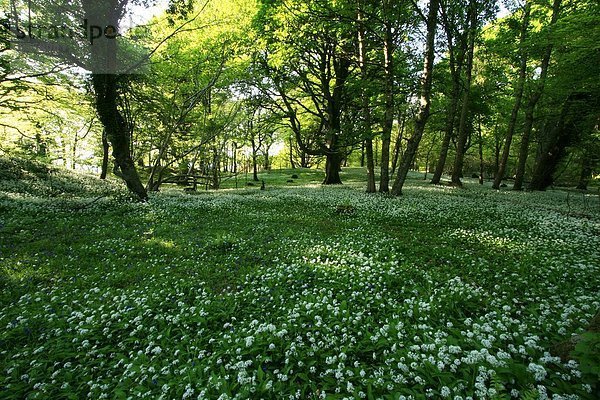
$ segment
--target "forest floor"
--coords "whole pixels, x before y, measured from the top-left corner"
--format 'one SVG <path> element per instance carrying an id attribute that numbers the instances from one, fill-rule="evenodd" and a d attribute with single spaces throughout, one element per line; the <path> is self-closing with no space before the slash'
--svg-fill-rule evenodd
<path id="1" fill-rule="evenodd" d="M 153 195 L 145 205 L 129 201 L 118 184 L 63 172 L 5 170 L 0 180 L 0 398 L 7 399 L 243 398 L 490 399 L 518 398 L 589 399 L 598 397 L 599 333 L 584 333 L 600 307 L 600 201 L 597 195 L 551 191 L 540 193 L 493 191 L 467 179 L 465 189 L 429 185 L 415 174 L 408 180 L 403 198 L 364 194 L 358 171 L 343 172 L 341 188 L 319 186 L 320 173 L 283 171 L 264 175 L 267 190 L 239 185 L 241 189 L 187 193 L 175 187 Z M 556 347 L 573 337 L 579 339 L 570 360 L 557 358 Z M 293 172 L 300 176 L 288 183 Z"/>

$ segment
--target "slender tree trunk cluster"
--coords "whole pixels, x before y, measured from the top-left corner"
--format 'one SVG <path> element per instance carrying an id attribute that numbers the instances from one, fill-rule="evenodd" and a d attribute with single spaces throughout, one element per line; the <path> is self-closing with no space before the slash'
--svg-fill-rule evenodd
<path id="1" fill-rule="evenodd" d="M 425 48 L 425 54 L 423 71 L 421 79 L 419 102 L 419 107 L 414 121 L 415 127 L 414 133 L 408 141 L 407 145 L 399 165 L 398 170 L 391 192 L 392 195 L 398 196 L 402 194 L 402 189 L 409 170 L 413 162 L 430 114 L 431 96 L 435 50 L 435 39 L 437 24 L 437 17 L 439 6 L 439 0 L 430 0 L 429 5 L 429 11 L 427 19 L 427 32 Z"/>
<path id="2" fill-rule="evenodd" d="M 519 39 L 520 43 L 520 57 L 519 74 L 515 89 L 514 98 L 514 103 L 511 114 L 507 131 L 504 142 L 504 147 L 494 180 L 493 185 L 493 189 L 499 189 L 501 182 L 504 178 L 508 162 L 512 140 L 515 132 L 518 116 L 521 106 L 526 76 L 528 59 L 526 45 L 525 43 L 529 26 L 529 19 L 531 6 L 531 2 L 526 2 L 521 27 Z"/>
<path id="3" fill-rule="evenodd" d="M 475 38 L 477 34 L 477 0 L 471 0 L 469 4 L 468 18 L 467 49 L 467 57 L 465 75 L 465 87 L 463 92 L 457 144 L 456 154 L 451 179 L 452 184 L 458 186 L 462 186 L 461 180 L 463 169 L 464 159 L 468 137 L 470 133 L 470 128 L 468 119 L 469 113 L 473 65 L 474 56 Z"/>
<path id="4" fill-rule="evenodd" d="M 384 84 L 385 112 L 382 130 L 381 170 L 379 192 L 384 193 L 389 192 L 389 188 L 390 172 L 389 174 L 391 137 L 393 127 L 394 117 L 394 47 L 391 20 L 387 19 L 384 22 Z M 383 0 L 383 10 L 385 16 L 389 15 L 389 5 L 387 0 Z"/>
<path id="5" fill-rule="evenodd" d="M 364 140 L 362 144 L 363 148 L 363 163 L 366 156 L 367 178 L 367 193 L 372 193 L 376 192 L 374 164 L 373 146 L 371 120 L 371 114 L 369 94 L 367 91 L 369 77 L 368 76 L 366 57 L 366 46 L 364 22 L 361 8 L 363 3 L 359 2 L 358 19 L 358 59 L 361 72 L 361 78 L 363 82 L 363 86 L 361 95 L 362 101 L 362 107 L 364 134 Z"/>
<path id="6" fill-rule="evenodd" d="M 553 48 L 553 44 L 549 43 L 546 48 L 541 63 L 539 77 L 533 92 L 530 97 L 526 106 L 524 127 L 519 152 L 518 161 L 513 190 L 522 190 L 523 188 L 526 164 L 529 152 L 529 144 L 533 126 L 535 109 L 543 93 L 550 63 L 551 56 Z M 553 0 L 552 15 L 549 27 L 553 27 L 557 22 L 561 6 L 561 0 Z"/>

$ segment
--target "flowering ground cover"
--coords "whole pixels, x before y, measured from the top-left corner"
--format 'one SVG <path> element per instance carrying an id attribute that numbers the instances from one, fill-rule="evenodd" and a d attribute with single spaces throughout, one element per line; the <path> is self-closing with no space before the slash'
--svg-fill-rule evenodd
<path id="1" fill-rule="evenodd" d="M 496 192 L 473 184 L 459 190 L 410 180 L 402 199 L 364 194 L 358 183 L 331 188 L 312 185 L 275 186 L 190 194 L 173 189 L 154 195 L 148 204 L 128 202 L 119 190 L 107 184 L 95 187 L 90 179 L 57 177 L 52 186 L 40 179 L 34 191 L 20 183 L 0 182 L 0 399 L 126 399 L 130 398 L 167 399 L 291 398 L 372 399 L 506 399 L 510 398 L 593 399 L 597 394 L 597 335 L 584 333 L 600 306 L 600 204 L 597 196 L 552 191 L 544 193 Z M 558 344 L 583 333 L 570 361 L 550 352 Z"/>

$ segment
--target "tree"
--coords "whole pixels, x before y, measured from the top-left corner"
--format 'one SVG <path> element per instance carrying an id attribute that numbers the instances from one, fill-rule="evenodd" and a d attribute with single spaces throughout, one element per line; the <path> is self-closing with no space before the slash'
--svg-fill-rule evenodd
<path id="1" fill-rule="evenodd" d="M 579 153 L 581 169 L 579 182 L 581 187 L 585 187 L 585 176 L 589 176 L 594 168 L 594 156 L 590 154 L 598 146 L 596 134 L 600 112 L 600 84 L 597 78 L 600 73 L 600 55 L 594 49 L 600 39 L 597 30 L 589 31 L 584 27 L 597 25 L 600 21 L 600 5 L 596 2 L 566 2 L 561 8 L 561 14 L 548 33 L 549 39 L 554 45 L 551 73 L 547 74 L 544 87 L 544 94 L 537 107 L 538 123 L 537 135 L 538 143 L 535 161 L 529 186 L 529 190 L 543 190 L 554 183 L 558 166 L 568 153 L 571 158 Z"/>
<path id="2" fill-rule="evenodd" d="M 358 31 L 358 63 L 361 75 L 361 80 L 363 85 L 361 93 L 362 107 L 362 118 L 364 134 L 364 153 L 366 156 L 367 178 L 367 193 L 376 193 L 374 156 L 373 153 L 373 139 L 370 97 L 371 95 L 368 90 L 370 86 L 370 80 L 368 68 L 366 37 L 366 32 L 364 12 L 362 8 L 362 2 L 358 1 L 357 19 Z"/>
<path id="3" fill-rule="evenodd" d="M 524 7 L 519 36 L 519 67 L 518 78 L 514 92 L 514 102 L 504 142 L 503 152 L 495 176 L 493 184 L 493 189 L 499 189 L 501 182 L 504 177 L 508 161 L 512 141 L 516 128 L 518 116 L 521 106 L 527 70 L 527 63 L 528 55 L 525 41 L 526 42 L 529 25 L 529 19 L 531 8 L 531 3 L 526 1 Z"/>
<path id="4" fill-rule="evenodd" d="M 274 136 L 277 129 L 277 116 L 265 107 L 268 103 L 268 99 L 259 96 L 250 96 L 245 99 L 244 112 L 244 128 L 245 140 L 251 145 L 251 150 L 253 173 L 253 180 L 259 182 L 258 173 L 258 156 L 261 151 L 264 158 L 264 163 L 265 169 L 268 169 L 268 151 L 274 141 Z"/>
<path id="5" fill-rule="evenodd" d="M 321 0 L 313 0 L 308 2 L 263 2 L 255 25 L 263 45 L 261 51 L 256 53 L 256 60 L 270 81 L 269 88 L 263 85 L 262 89 L 267 91 L 287 120 L 302 151 L 311 156 L 324 156 L 326 160 L 324 184 L 341 184 L 340 172 L 342 161 L 360 141 L 358 133 L 350 121 L 354 118 L 350 113 L 350 82 L 354 76 L 352 55 L 355 41 L 355 28 L 346 22 L 354 20 L 354 8 L 338 2 Z"/>
<path id="6" fill-rule="evenodd" d="M 398 170 L 391 193 L 396 196 L 401 195 L 403 186 L 410 167 L 413 162 L 415 156 L 430 114 L 430 105 L 432 85 L 435 50 L 435 39 L 437 24 L 437 17 L 439 5 L 439 0 L 430 0 L 428 15 L 426 20 L 427 30 L 425 48 L 425 53 L 423 71 L 421 78 L 421 86 L 417 113 L 415 119 L 415 130 L 408 143 L 399 165 Z"/>
<path id="7" fill-rule="evenodd" d="M 461 103 L 461 110 L 459 119 L 458 136 L 456 147 L 456 153 L 451 178 L 452 185 L 463 186 L 460 179 L 462 175 L 464 159 L 469 132 L 468 119 L 469 105 L 471 90 L 473 65 L 475 42 L 478 31 L 478 5 L 477 0 L 470 0 L 467 15 L 468 15 L 467 42 L 464 88 Z"/>
<path id="8" fill-rule="evenodd" d="M 450 1 L 446 2 L 441 2 L 441 24 L 445 33 L 448 50 L 447 57 L 448 69 L 450 73 L 451 81 L 451 86 L 446 107 L 446 118 L 444 135 L 442 141 L 437 164 L 431 182 L 433 184 L 439 184 L 444 170 L 451 141 L 455 132 L 456 118 L 461 94 L 464 89 L 462 86 L 462 74 L 468 46 L 468 22 L 463 21 L 464 17 L 470 15 L 465 12 L 466 5 L 461 2 Z"/>
<path id="9" fill-rule="evenodd" d="M 526 163 L 529 152 L 529 143 L 534 120 L 534 113 L 537 105 L 543 93 L 547 75 L 550 64 L 550 60 L 553 49 L 553 43 L 549 42 L 546 46 L 541 60 L 541 64 L 539 68 L 539 78 L 533 83 L 534 87 L 528 99 L 525 109 L 525 119 L 518 160 L 517 170 L 515 176 L 515 181 L 513 186 L 513 190 L 522 190 Z M 559 16 L 561 5 L 561 0 L 553 0 L 552 15 L 549 25 L 550 30 L 556 23 Z"/>

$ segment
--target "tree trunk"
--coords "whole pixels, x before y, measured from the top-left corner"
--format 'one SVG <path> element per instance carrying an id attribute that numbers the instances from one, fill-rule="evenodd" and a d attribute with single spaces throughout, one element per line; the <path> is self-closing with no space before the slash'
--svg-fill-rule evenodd
<path id="1" fill-rule="evenodd" d="M 387 17 L 384 24 L 385 31 L 384 36 L 384 67 L 385 79 L 384 84 L 385 112 L 382 133 L 381 165 L 380 174 L 380 181 L 379 192 L 384 193 L 389 192 L 389 182 L 390 178 L 389 174 L 391 133 L 392 132 L 394 116 L 394 64 L 393 56 L 394 48 L 391 22 Z M 384 6 L 384 16 L 387 16 L 388 2 L 387 0 L 383 2 Z"/>
<path id="2" fill-rule="evenodd" d="M 71 169 L 74 170 L 75 170 L 76 166 L 77 150 L 78 143 L 79 137 L 78 138 L 78 133 L 76 130 L 73 143 L 72 152 Z M 65 161 L 66 163 L 66 159 L 65 157 Z"/>
<path id="3" fill-rule="evenodd" d="M 269 151 L 267 147 L 264 152 L 264 170 L 266 171 L 270 170 L 270 164 Z"/>
<path id="4" fill-rule="evenodd" d="M 216 146 L 213 149 L 213 156 L 212 187 L 213 189 L 218 190 L 220 186 L 220 158 L 219 151 Z"/>
<path id="5" fill-rule="evenodd" d="M 533 169 L 532 178 L 528 188 L 529 190 L 542 191 L 553 184 L 553 176 L 559 161 L 565 153 L 565 147 L 564 143 L 565 139 L 564 126 L 556 126 L 547 134 L 546 143 L 543 143 L 541 150 L 537 158 Z"/>
<path id="6" fill-rule="evenodd" d="M 477 5 L 476 0 L 471 0 L 469 8 L 469 17 L 468 46 L 467 53 L 466 74 L 465 87 L 462 99 L 461 111 L 459 123 L 459 128 L 456 153 L 451 179 L 452 184 L 460 187 L 462 184 L 461 180 L 467 141 L 469 132 L 468 127 L 468 117 L 470 102 L 470 97 L 474 52 L 475 38 L 477 34 Z"/>
<path id="7" fill-rule="evenodd" d="M 375 168 L 374 163 L 374 159 L 372 139 L 368 138 L 370 139 L 365 139 L 365 148 L 367 163 L 367 193 L 372 193 L 376 192 L 376 187 L 374 171 Z"/>
<path id="8" fill-rule="evenodd" d="M 119 169 L 122 178 L 125 182 L 129 190 L 137 195 L 140 200 L 145 201 L 148 197 L 147 193 L 140 179 L 130 154 L 130 137 L 126 122 L 120 112 L 117 104 L 118 98 L 117 83 L 118 75 L 112 74 L 104 74 L 92 73 L 92 82 L 96 99 L 96 109 L 100 119 L 105 129 L 108 140 L 112 146 L 115 162 Z"/>
<path id="9" fill-rule="evenodd" d="M 452 136 L 454 132 L 454 122 L 458 105 L 458 100 L 453 96 L 451 102 L 450 109 L 447 118 L 445 130 L 441 145 L 439 157 L 436 166 L 433 176 L 430 183 L 435 184 L 439 184 L 444 170 L 447 158 L 450 143 Z M 459 88 L 456 92 L 457 97 L 459 93 Z"/>
<path id="10" fill-rule="evenodd" d="M 545 52 L 542 59 L 540 75 L 537 86 L 531 96 L 526 107 L 524 129 L 520 148 L 517 168 L 513 190 L 522 190 L 526 163 L 529 151 L 529 144 L 533 122 L 534 114 L 536 106 L 543 93 L 553 47 L 551 42 L 546 48 Z M 552 15 L 550 23 L 550 27 L 555 26 L 560 10 L 561 0 L 554 0 Z"/>
<path id="11" fill-rule="evenodd" d="M 360 164 L 361 168 L 365 166 L 365 143 L 364 140 L 361 144 L 361 153 Z"/>
<path id="12" fill-rule="evenodd" d="M 522 190 L 527 159 L 529 151 L 529 144 L 533 125 L 535 104 L 534 98 L 532 96 L 527 105 L 525 111 L 525 117 L 523 133 L 520 146 L 518 158 L 517 167 L 513 189 L 518 191 Z"/>
<path id="13" fill-rule="evenodd" d="M 256 183 L 257 182 L 259 181 L 258 176 L 258 165 L 256 152 L 253 151 L 252 156 L 253 175 L 253 179 Z"/>
<path id="14" fill-rule="evenodd" d="M 394 152 L 392 162 L 392 166 L 391 175 L 395 174 L 400 153 L 402 152 L 402 143 L 405 126 L 406 118 L 406 113 L 402 113 L 402 117 L 398 127 L 398 133 L 394 147 Z"/>
<path id="15" fill-rule="evenodd" d="M 363 150 L 362 154 L 361 165 L 364 165 L 364 159 L 366 154 L 367 166 L 367 193 L 373 193 L 376 191 L 374 170 L 374 162 L 372 136 L 370 104 L 369 93 L 367 92 L 368 84 L 368 76 L 366 64 L 365 31 L 361 8 L 362 4 L 359 1 L 358 20 L 358 40 L 359 64 L 361 75 L 364 85 L 361 93 L 363 121 L 364 125 L 364 140 L 362 146 Z"/>
<path id="16" fill-rule="evenodd" d="M 494 178 L 494 180 L 497 175 L 497 171 L 499 170 L 500 155 L 501 147 L 501 140 L 498 136 L 497 131 L 497 124 L 494 129 L 495 134 L 494 135 L 495 144 L 494 151 L 494 173 L 495 173 Z"/>
<path id="17" fill-rule="evenodd" d="M 301 151 L 301 167 L 304 168 L 309 168 L 309 158 L 308 154 L 305 151 Z"/>
<path id="18" fill-rule="evenodd" d="M 428 174 L 430 171 L 430 159 L 433 148 L 435 146 L 437 135 L 436 136 L 432 141 L 427 151 L 426 156 L 425 165 L 425 169 L 424 180 L 427 180 Z"/>
<path id="19" fill-rule="evenodd" d="M 587 190 L 590 181 L 592 177 L 593 168 L 590 162 L 590 158 L 584 153 L 582 161 L 581 171 L 577 187 L 576 188 L 580 190 Z"/>
<path id="20" fill-rule="evenodd" d="M 520 57 L 519 76 L 514 96 L 514 104 L 509 122 L 508 129 L 506 134 L 503 152 L 499 164 L 492 187 L 499 190 L 501 182 L 504 177 L 510 153 L 511 142 L 514 135 L 518 114 L 521 107 L 522 98 L 527 69 L 527 51 L 525 45 L 527 34 L 531 4 L 526 1 L 520 34 L 519 44 L 520 46 Z"/>
<path id="21" fill-rule="evenodd" d="M 232 147 L 233 152 L 232 157 L 232 171 L 235 175 L 236 174 L 238 173 L 237 154 L 237 148 L 238 150 L 237 143 L 235 142 L 233 142 Z"/>
<path id="22" fill-rule="evenodd" d="M 414 159 L 430 113 L 432 78 L 435 54 L 434 50 L 435 44 L 435 38 L 437 23 L 437 16 L 439 5 L 439 0 L 429 0 L 429 12 L 427 20 L 427 32 L 423 73 L 421 79 L 421 89 L 419 107 L 415 120 L 415 132 L 409 140 L 405 151 L 401 160 L 391 193 L 396 196 L 402 195 L 402 188 L 406 179 L 409 169 Z"/>
<path id="23" fill-rule="evenodd" d="M 554 182 L 553 176 L 560 161 L 566 153 L 566 148 L 578 135 L 578 129 L 575 122 L 581 117 L 581 110 L 594 101 L 587 96 L 583 95 L 572 94 L 567 99 L 563 106 L 559 119 L 555 126 L 548 130 L 544 135 L 544 139 L 541 144 L 541 150 L 536 160 L 533 171 L 532 180 L 529 186 L 529 190 L 544 190 Z"/>
<path id="24" fill-rule="evenodd" d="M 296 169 L 296 167 L 293 156 L 293 141 L 291 135 L 289 138 L 289 149 L 290 147 L 289 155 L 290 165 L 292 169 Z"/>
<path id="25" fill-rule="evenodd" d="M 118 50 L 116 41 L 111 39 L 90 48 L 91 67 L 92 71 L 91 78 L 95 99 L 95 107 L 100 120 L 106 132 L 106 136 L 112 147 L 117 173 L 125 182 L 129 190 L 135 194 L 142 201 L 146 201 L 148 197 L 147 192 L 140 179 L 131 155 L 131 130 L 119 108 L 119 100 L 118 81 L 125 76 L 117 72 L 118 61 L 117 56 Z M 100 19 L 104 26 L 119 26 L 119 19 L 124 15 L 124 3 L 120 3 L 114 0 L 107 2 L 97 2 L 86 0 L 81 2 L 86 20 L 92 24 L 97 23 Z"/>
<path id="26" fill-rule="evenodd" d="M 339 174 L 342 160 L 342 156 L 338 153 L 326 153 L 326 160 L 325 171 L 326 175 L 323 184 L 327 185 L 338 184 L 342 184 L 341 179 Z"/>
<path id="27" fill-rule="evenodd" d="M 257 152 L 258 150 L 256 144 L 254 136 L 252 132 L 251 137 L 252 157 L 253 179 L 255 182 L 259 182 L 258 175 L 258 171 Z M 250 130 L 254 129 L 252 128 L 252 122 L 250 122 Z"/>
<path id="28" fill-rule="evenodd" d="M 480 167 L 479 180 L 479 184 L 482 185 L 484 184 L 484 168 L 483 147 L 483 139 L 481 125 L 481 121 L 479 118 L 478 125 L 478 139 L 479 155 Z"/>
<path id="29" fill-rule="evenodd" d="M 458 111 L 459 98 L 461 90 L 461 76 L 464 60 L 464 47 L 460 48 L 460 52 L 457 56 L 454 46 L 455 38 L 454 26 L 447 17 L 447 12 L 443 12 L 444 18 L 444 27 L 448 44 L 449 61 L 449 65 L 452 78 L 452 89 L 450 97 L 450 102 L 446 118 L 444 136 L 441 143 L 440 152 L 434 173 L 431 182 L 433 184 L 439 184 L 446 164 L 448 152 L 452 138 L 454 134 L 456 115 Z"/>
<path id="30" fill-rule="evenodd" d="M 167 135 L 164 140 L 160 145 L 159 152 L 156 159 L 154 160 L 146 186 L 146 190 L 158 191 L 160 186 L 161 178 L 155 179 L 156 174 L 158 173 L 162 174 L 164 172 L 164 168 L 161 165 L 164 156 L 169 146 L 173 131 L 170 131 Z"/>
<path id="31" fill-rule="evenodd" d="M 101 169 L 100 179 L 106 179 L 108 170 L 109 156 L 109 144 L 106 133 L 106 130 L 103 130 L 102 135 L 102 141 L 103 155 Z"/>

